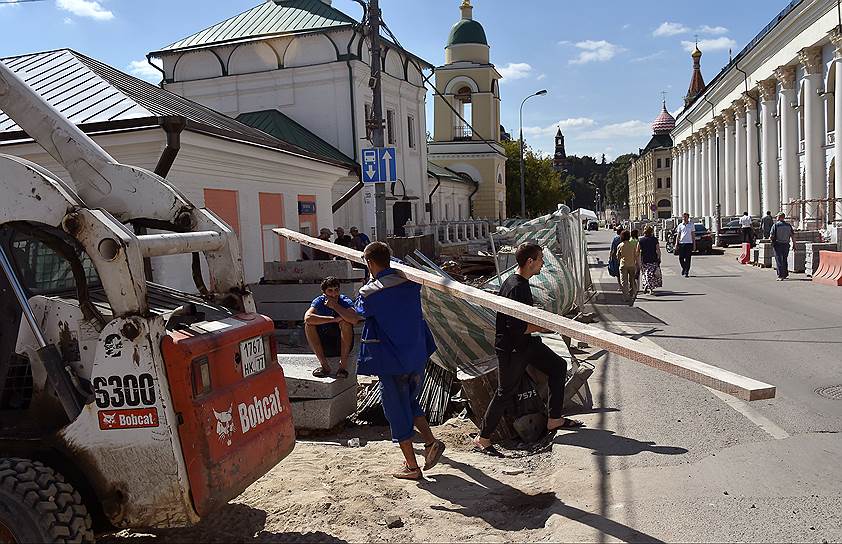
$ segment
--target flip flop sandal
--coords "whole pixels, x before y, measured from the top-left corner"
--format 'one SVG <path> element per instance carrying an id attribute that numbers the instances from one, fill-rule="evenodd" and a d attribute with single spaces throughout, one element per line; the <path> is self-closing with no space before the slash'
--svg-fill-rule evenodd
<path id="1" fill-rule="evenodd" d="M 503 454 L 492 445 L 484 448 L 478 445 L 474 444 L 472 452 L 481 454 L 497 458 L 505 458 L 505 455 Z"/>
<path id="2" fill-rule="evenodd" d="M 547 430 L 554 431 L 562 429 L 580 428 L 585 426 L 584 422 L 574 419 L 564 418 L 564 423 L 563 421 L 562 425 Z"/>
<path id="3" fill-rule="evenodd" d="M 320 367 L 312 371 L 312 375 L 315 377 L 320 378 L 325 378 L 330 376 L 330 373 L 324 369 Z"/>
<path id="4" fill-rule="evenodd" d="M 412 468 L 405 464 L 404 463 L 402 470 L 398 472 L 393 473 L 392 476 L 397 479 L 408 480 L 416 481 L 421 479 L 422 475 L 422 471 L 420 467 L 416 467 Z"/>
<path id="5" fill-rule="evenodd" d="M 425 464 L 422 470 L 428 470 L 434 467 L 440 461 L 445 449 L 445 444 L 440 440 L 435 440 L 430 446 L 425 445 Z"/>
<path id="6" fill-rule="evenodd" d="M 349 377 L 349 373 L 346 369 L 342 368 L 340 368 L 336 373 L 336 378 L 339 379 L 345 379 Z"/>

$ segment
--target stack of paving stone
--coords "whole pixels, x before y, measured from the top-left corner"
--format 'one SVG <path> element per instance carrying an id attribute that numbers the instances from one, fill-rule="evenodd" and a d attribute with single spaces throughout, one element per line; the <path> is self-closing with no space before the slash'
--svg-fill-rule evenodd
<path id="1" fill-rule="evenodd" d="M 327 430 L 335 427 L 356 411 L 358 383 L 356 369 L 358 353 L 355 348 L 349 358 L 349 377 L 341 379 L 331 377 L 319 378 L 313 376 L 312 371 L 320 366 L 315 355 L 287 354 L 279 354 L 278 359 L 284 370 L 288 395 L 291 403 L 294 425 L 297 430 Z M 338 367 L 338 358 L 328 359 L 334 372 Z"/>
<path id="2" fill-rule="evenodd" d="M 814 273 L 818 268 L 819 262 L 820 251 L 836 251 L 838 245 L 834 243 L 808 243 L 803 244 L 805 257 L 805 271 L 808 277 L 812 277 Z"/>
<path id="3" fill-rule="evenodd" d="M 769 268 L 773 266 L 774 254 L 772 244 L 770 240 L 764 240 L 766 239 L 758 241 L 756 248 L 758 252 L 758 257 L 754 264 L 762 268 Z"/>

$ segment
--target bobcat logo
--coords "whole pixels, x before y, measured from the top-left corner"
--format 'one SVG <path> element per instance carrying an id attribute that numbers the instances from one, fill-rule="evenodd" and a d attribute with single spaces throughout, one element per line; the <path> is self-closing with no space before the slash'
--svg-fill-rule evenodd
<path id="1" fill-rule="evenodd" d="M 232 442 L 232 436 L 235 430 L 235 426 L 232 415 L 233 405 L 230 405 L 228 410 L 225 412 L 219 412 L 212 410 L 217 421 L 217 429 L 218 437 L 220 442 L 225 442 L 227 446 L 231 446 Z"/>
<path id="2" fill-rule="evenodd" d="M 113 427 L 115 423 L 116 414 L 111 413 L 113 414 L 103 414 L 103 424 L 109 427 Z"/>

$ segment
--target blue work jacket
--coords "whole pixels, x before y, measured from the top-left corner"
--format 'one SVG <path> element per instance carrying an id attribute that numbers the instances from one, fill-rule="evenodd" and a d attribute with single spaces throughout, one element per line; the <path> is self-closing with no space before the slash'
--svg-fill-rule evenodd
<path id="1" fill-rule="evenodd" d="M 437 350 L 432 335 L 422 313 L 420 296 L 421 286 L 405 278 L 396 269 L 388 268 L 377 275 L 362 288 L 355 303 L 355 311 L 365 320 L 362 332 L 358 369 L 358 374 L 383 376 L 409 374 L 423 371 L 430 356 Z"/>

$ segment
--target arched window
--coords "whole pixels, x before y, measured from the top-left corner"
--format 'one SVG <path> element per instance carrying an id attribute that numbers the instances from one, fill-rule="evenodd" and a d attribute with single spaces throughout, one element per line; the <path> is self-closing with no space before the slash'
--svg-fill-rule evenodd
<path id="1" fill-rule="evenodd" d="M 454 141 L 460 141 L 471 140 L 473 136 L 472 125 L 473 125 L 472 106 L 472 89 L 466 85 L 459 88 L 455 95 L 457 110 L 462 118 L 457 117 L 454 129 Z"/>

